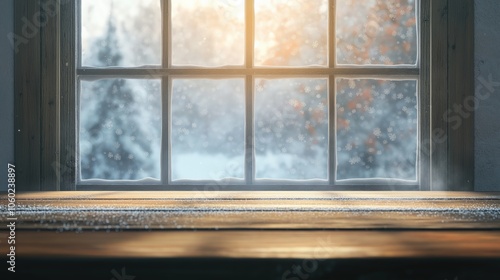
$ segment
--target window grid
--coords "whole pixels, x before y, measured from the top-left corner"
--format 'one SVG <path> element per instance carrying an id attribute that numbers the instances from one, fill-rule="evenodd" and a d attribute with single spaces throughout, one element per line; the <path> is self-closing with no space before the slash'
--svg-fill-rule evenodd
<path id="1" fill-rule="evenodd" d="M 335 14 L 336 0 L 328 0 L 328 67 L 255 67 L 253 50 L 254 40 L 254 0 L 245 0 L 245 65 L 240 67 L 218 67 L 214 68 L 192 67 L 177 67 L 170 65 L 171 51 L 170 45 L 171 33 L 170 23 L 171 13 L 170 0 L 162 0 L 162 65 L 158 67 L 139 67 L 123 68 L 119 67 L 103 68 L 82 67 L 80 54 L 81 44 L 77 45 L 77 65 L 76 73 L 78 81 L 83 80 L 116 77 L 148 77 L 161 79 L 162 85 L 162 127 L 161 184 L 139 182 L 125 182 L 119 185 L 108 184 L 98 185 L 92 181 L 87 182 L 77 181 L 77 184 L 85 188 L 111 189 L 124 186 L 129 189 L 139 186 L 140 191 L 145 188 L 141 185 L 148 185 L 147 189 L 172 190 L 189 190 L 188 186 L 198 187 L 203 185 L 206 190 L 212 186 L 216 189 L 229 190 L 260 190 L 264 189 L 315 190 L 345 189 L 372 190 L 418 190 L 423 182 L 423 170 L 421 166 L 425 160 L 419 150 L 417 158 L 417 182 L 407 182 L 389 179 L 382 182 L 363 180 L 359 183 L 345 183 L 336 181 L 336 142 L 334 132 L 336 128 L 335 120 L 336 116 L 335 83 L 336 77 L 354 77 L 359 78 L 379 76 L 383 78 L 401 78 L 416 79 L 418 85 L 417 98 L 419 105 L 419 131 L 428 118 L 421 113 L 426 110 L 421 102 L 428 100 L 424 95 L 425 85 L 421 85 L 423 74 L 421 70 L 425 61 L 422 55 L 423 49 L 426 45 L 423 41 L 425 29 L 418 23 L 427 21 L 422 16 L 422 11 L 427 10 L 429 4 L 425 0 L 417 2 L 418 49 L 416 66 L 384 66 L 380 67 L 366 66 L 337 66 L 335 40 L 336 25 Z M 212 183 L 215 181 L 170 182 L 170 123 L 171 79 L 178 77 L 209 77 L 207 76 L 224 77 L 245 77 L 245 184 L 228 181 Z M 263 76 L 296 78 L 305 77 L 323 77 L 328 78 L 329 130 L 329 139 L 328 182 L 324 184 L 306 183 L 308 181 L 265 183 L 255 182 L 255 157 L 253 149 L 254 141 L 254 78 Z M 426 139 L 427 133 L 419 133 L 419 140 Z M 80 15 L 81 5 L 81 0 L 77 4 L 77 14 Z M 81 31 L 81 20 L 77 20 L 77 28 Z"/>

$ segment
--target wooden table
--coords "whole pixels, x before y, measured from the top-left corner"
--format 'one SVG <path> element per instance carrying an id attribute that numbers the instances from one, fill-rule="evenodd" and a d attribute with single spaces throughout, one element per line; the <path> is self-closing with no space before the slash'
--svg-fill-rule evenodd
<path id="1" fill-rule="evenodd" d="M 94 279 L 118 279 L 114 272 L 130 274 L 142 279 L 159 274 L 185 278 L 272 279 L 353 278 L 377 275 L 390 277 L 412 279 L 447 279 L 479 278 L 499 277 L 500 266 L 500 193 L 416 192 L 218 192 L 209 193 L 178 192 L 54 192 L 17 194 L 16 251 L 18 270 L 24 273 L 23 266 L 36 276 L 44 277 L 85 275 Z M 9 232 L 4 229 L 0 233 L 2 256 L 8 252 L 4 242 Z M 6 195 L 2 199 L 2 212 L 6 213 Z M 7 216 L 2 214 L 3 223 L 7 224 Z"/>

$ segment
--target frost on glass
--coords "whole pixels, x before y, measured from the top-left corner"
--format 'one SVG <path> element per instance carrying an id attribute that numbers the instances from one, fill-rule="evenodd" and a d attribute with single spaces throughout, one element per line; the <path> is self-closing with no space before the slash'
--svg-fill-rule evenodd
<path id="1" fill-rule="evenodd" d="M 245 0 L 172 0 L 171 7 L 172 65 L 190 65 L 208 67 L 231 65 L 243 65 L 245 53 Z"/>
<path id="2" fill-rule="evenodd" d="M 366 65 L 415 65 L 417 61 L 418 39 L 416 12 L 416 0 L 365 0 L 361 1 L 351 0 L 336 1 L 336 58 L 337 64 Z"/>
<path id="3" fill-rule="evenodd" d="M 287 179 L 292 180 L 327 179 L 328 159 L 328 96 L 327 79 L 288 78 L 290 79 L 255 79 L 255 119 L 254 123 L 255 135 L 255 145 L 256 179 Z"/>
<path id="4" fill-rule="evenodd" d="M 336 139 L 337 161 L 337 180 L 377 178 L 409 180 L 416 180 L 417 168 L 418 113 L 417 94 L 417 81 L 412 80 L 344 79 L 336 79 L 336 116 L 337 132 Z"/>
<path id="5" fill-rule="evenodd" d="M 119 79 L 113 78 L 93 81 L 81 81 L 79 130 L 81 180 L 93 179 L 108 180 L 138 180 L 151 178 L 160 179 L 161 137 L 161 80 L 151 80 Z"/>
<path id="6" fill-rule="evenodd" d="M 244 79 L 174 79 L 172 87 L 171 108 L 171 172 L 172 180 L 220 180 L 228 178 L 244 179 L 245 127 L 245 86 Z"/>
<path id="7" fill-rule="evenodd" d="M 161 65 L 161 34 L 162 30 L 161 23 L 161 0 L 81 0 L 81 62 L 83 67 L 110 67 L 114 66 L 125 67 L 134 67 L 148 65 Z"/>
<path id="8" fill-rule="evenodd" d="M 328 0 L 255 0 L 255 65 L 260 66 L 327 66 L 328 40 Z"/>

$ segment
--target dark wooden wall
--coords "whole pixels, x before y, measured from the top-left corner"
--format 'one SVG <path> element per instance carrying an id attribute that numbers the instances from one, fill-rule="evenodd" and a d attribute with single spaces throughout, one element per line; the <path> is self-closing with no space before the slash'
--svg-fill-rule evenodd
<path id="1" fill-rule="evenodd" d="M 432 106 L 432 128 L 431 135 L 435 138 L 431 141 L 433 146 L 431 159 L 433 171 L 433 190 L 449 190 L 447 189 L 474 191 L 474 115 L 472 111 L 468 117 L 460 117 L 460 120 L 455 119 L 459 114 L 453 111 L 455 106 L 464 106 L 467 98 L 474 96 L 474 0 L 432 0 L 431 16 L 432 26 L 431 46 L 432 60 L 431 78 Z"/>

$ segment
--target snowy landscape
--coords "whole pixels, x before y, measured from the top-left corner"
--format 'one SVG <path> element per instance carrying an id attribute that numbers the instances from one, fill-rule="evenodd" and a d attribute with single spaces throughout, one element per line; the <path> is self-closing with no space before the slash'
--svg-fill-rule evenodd
<path id="1" fill-rule="evenodd" d="M 204 76 L 170 77 L 170 94 L 162 92 L 161 78 L 144 75 L 131 77 L 79 77 L 79 152 L 81 180 L 103 180 L 107 181 L 161 179 L 162 168 L 169 168 L 172 180 L 216 180 L 245 178 L 245 78 L 233 76 Z M 335 77 L 335 88 L 329 88 L 329 76 L 254 76 L 254 136 L 255 179 L 329 181 L 329 156 L 336 156 L 336 180 L 367 179 L 392 179 L 416 181 L 418 177 L 419 79 L 384 76 L 357 77 L 353 76 Z M 259 67 L 327 67 L 329 59 L 334 59 L 338 65 L 357 67 L 418 66 L 418 33 L 415 0 L 366 0 L 359 6 L 355 0 L 336 1 L 336 58 L 328 58 L 328 0 L 255 0 L 255 27 L 254 64 Z M 162 62 L 162 28 L 161 0 L 81 0 L 81 66 L 103 68 L 160 67 Z M 243 66 L 245 55 L 245 0 L 171 0 L 172 66 L 199 67 Z M 162 124 L 169 121 L 169 147 L 162 147 Z M 161 164 L 162 149 L 169 149 L 170 162 Z M 335 137 L 335 155 L 329 155 L 329 137 Z M 170 103 L 168 118 L 162 112 L 162 104 L 165 100 Z M 330 131 L 329 115 L 335 112 L 335 131 Z M 328 108 L 333 97 L 336 108 Z"/>

